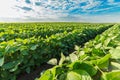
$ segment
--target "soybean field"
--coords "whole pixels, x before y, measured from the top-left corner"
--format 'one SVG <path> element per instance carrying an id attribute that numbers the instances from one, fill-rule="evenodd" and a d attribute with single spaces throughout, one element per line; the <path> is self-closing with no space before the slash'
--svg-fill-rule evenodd
<path id="1" fill-rule="evenodd" d="M 0 23 L 0 80 L 53 80 L 119 80 L 120 78 L 120 25 L 118 24 L 109 24 L 105 23 L 103 24 L 93 23 L 61 22 L 49 22 L 43 23 L 45 22 L 41 23 Z M 53 66 L 51 68 L 43 69 L 43 70 L 39 72 L 39 77 L 38 75 L 33 78 L 30 75 L 29 79 L 27 78 L 22 78 L 20 79 L 19 76 L 25 76 L 21 74 L 23 74 L 28 75 L 34 72 L 35 72 L 36 68 L 41 68 L 44 64 L 48 64 Z"/>

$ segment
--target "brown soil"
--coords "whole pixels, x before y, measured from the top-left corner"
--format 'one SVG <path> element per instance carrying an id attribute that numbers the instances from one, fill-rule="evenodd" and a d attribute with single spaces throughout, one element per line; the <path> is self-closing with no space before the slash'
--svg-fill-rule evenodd
<path id="1" fill-rule="evenodd" d="M 39 78 L 40 77 L 40 73 L 44 70 L 48 69 L 54 66 L 46 64 L 43 64 L 43 65 L 35 69 L 36 70 L 30 73 L 31 74 L 24 73 L 20 74 L 17 79 L 18 80 L 35 80 L 35 78 Z"/>

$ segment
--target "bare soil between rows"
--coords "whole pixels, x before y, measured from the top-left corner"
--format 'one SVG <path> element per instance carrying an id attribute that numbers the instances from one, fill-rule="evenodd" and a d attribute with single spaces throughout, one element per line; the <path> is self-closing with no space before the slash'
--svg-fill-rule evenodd
<path id="1" fill-rule="evenodd" d="M 17 80 L 35 80 L 35 79 L 40 77 L 40 73 L 44 70 L 54 67 L 52 65 L 46 64 L 42 64 L 42 66 L 38 67 L 32 72 L 28 74 L 27 73 L 23 73 L 18 76 Z"/>

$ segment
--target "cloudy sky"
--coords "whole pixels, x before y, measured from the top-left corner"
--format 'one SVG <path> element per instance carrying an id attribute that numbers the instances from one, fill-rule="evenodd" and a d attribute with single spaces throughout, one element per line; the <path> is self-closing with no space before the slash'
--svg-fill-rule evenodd
<path id="1" fill-rule="evenodd" d="M 120 0 L 1 0 L 0 3 L 0 21 L 19 21 L 69 21 L 86 22 L 120 22 Z"/>

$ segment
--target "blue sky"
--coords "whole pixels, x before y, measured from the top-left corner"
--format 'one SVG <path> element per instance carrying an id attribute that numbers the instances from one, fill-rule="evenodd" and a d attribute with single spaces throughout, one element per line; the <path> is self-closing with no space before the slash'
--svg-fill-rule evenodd
<path id="1" fill-rule="evenodd" d="M 35 21 L 69 21 L 86 22 L 120 22 L 120 0 L 1 0 L 0 5 L 0 21 Z"/>

